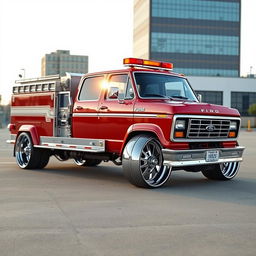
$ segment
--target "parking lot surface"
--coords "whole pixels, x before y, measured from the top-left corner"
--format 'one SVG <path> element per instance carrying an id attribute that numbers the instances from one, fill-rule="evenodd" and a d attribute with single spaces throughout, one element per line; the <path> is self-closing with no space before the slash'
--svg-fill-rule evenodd
<path id="1" fill-rule="evenodd" d="M 194 255 L 211 256 L 229 255 L 236 256 L 256 255 L 256 132 L 250 132 L 242 131 L 239 140 L 240 144 L 246 147 L 244 159 L 237 177 L 230 181 L 209 181 L 200 173 L 189 173 L 181 171 L 173 172 L 169 183 L 163 188 L 150 190 L 134 187 L 123 177 L 122 168 L 109 163 L 104 163 L 97 167 L 78 167 L 70 160 L 66 162 L 59 162 L 53 156 L 45 169 L 41 170 L 23 170 L 18 168 L 12 155 L 12 146 L 4 143 L 9 136 L 7 129 L 0 129 L 0 256 L 14 255 L 21 256 L 89 255 L 133 256 L 152 255 Z"/>

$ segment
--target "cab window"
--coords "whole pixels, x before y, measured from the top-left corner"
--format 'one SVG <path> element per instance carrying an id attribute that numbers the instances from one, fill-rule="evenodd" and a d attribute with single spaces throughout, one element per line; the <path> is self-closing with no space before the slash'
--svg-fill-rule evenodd
<path id="1" fill-rule="evenodd" d="M 82 85 L 78 99 L 83 101 L 92 100 L 98 100 L 100 96 L 101 88 L 101 86 L 103 82 L 103 76 L 96 76 L 98 77 L 93 77 L 87 78 L 85 79 Z"/>
<path id="2" fill-rule="evenodd" d="M 109 99 L 132 99 L 134 94 L 133 91 L 133 89 L 129 78 L 127 74 L 122 74 L 118 75 L 112 75 L 109 80 L 109 84 L 106 98 Z"/>

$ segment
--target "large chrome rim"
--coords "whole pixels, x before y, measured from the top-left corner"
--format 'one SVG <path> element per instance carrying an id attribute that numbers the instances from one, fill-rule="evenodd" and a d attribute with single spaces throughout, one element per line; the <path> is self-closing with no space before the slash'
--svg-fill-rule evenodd
<path id="1" fill-rule="evenodd" d="M 155 187 L 162 186 L 160 185 L 164 184 L 169 177 L 170 173 L 170 167 L 166 166 L 163 165 L 163 159 L 162 155 L 161 148 L 158 143 L 154 140 L 150 140 L 143 148 L 141 152 L 139 161 L 140 165 L 140 170 L 143 178 L 148 185 Z"/>
<path id="2" fill-rule="evenodd" d="M 228 179 L 233 179 L 231 178 L 235 177 L 238 172 L 240 164 L 240 162 L 228 162 L 226 163 L 220 164 L 221 171 L 224 177 Z"/>
<path id="3" fill-rule="evenodd" d="M 32 145 L 30 140 L 28 136 L 24 135 L 21 135 L 16 145 L 16 159 L 18 164 L 21 168 L 25 168 L 28 164 L 30 160 L 31 156 L 32 149 Z"/>

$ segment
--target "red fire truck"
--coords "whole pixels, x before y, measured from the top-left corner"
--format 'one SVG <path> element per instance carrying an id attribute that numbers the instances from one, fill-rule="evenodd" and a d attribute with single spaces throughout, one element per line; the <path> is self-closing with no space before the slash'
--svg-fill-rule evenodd
<path id="1" fill-rule="evenodd" d="M 153 188 L 162 186 L 169 180 L 171 171 L 180 170 L 191 172 L 200 172 L 209 179 L 220 180 L 229 180 L 236 176 L 242 157 L 244 147 L 239 146 L 237 141 L 240 125 L 240 116 L 237 110 L 226 107 L 204 103 L 200 102 L 184 75 L 172 73 L 172 63 L 132 58 L 124 58 L 125 69 L 87 74 L 68 74 L 64 77 L 56 76 L 50 76 L 33 79 L 19 80 L 13 88 L 11 112 L 11 123 L 9 127 L 11 138 L 8 142 L 14 144 L 14 153 L 18 166 L 23 169 L 40 169 L 46 166 L 51 155 L 62 161 L 72 158 L 78 166 L 97 166 L 103 161 L 111 161 L 117 165 L 123 165 L 124 174 L 132 184 L 140 187 Z"/>

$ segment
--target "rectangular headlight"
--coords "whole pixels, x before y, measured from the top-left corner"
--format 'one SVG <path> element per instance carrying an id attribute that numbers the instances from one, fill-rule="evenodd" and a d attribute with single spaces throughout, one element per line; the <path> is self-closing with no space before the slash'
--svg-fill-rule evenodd
<path id="1" fill-rule="evenodd" d="M 178 120 L 180 119 L 176 120 L 175 126 L 175 130 L 185 130 L 186 126 L 186 124 L 185 120 Z"/>
<path id="2" fill-rule="evenodd" d="M 236 131 L 237 129 L 237 122 L 235 121 L 231 121 L 230 126 L 230 128 L 229 129 L 233 131 Z"/>

